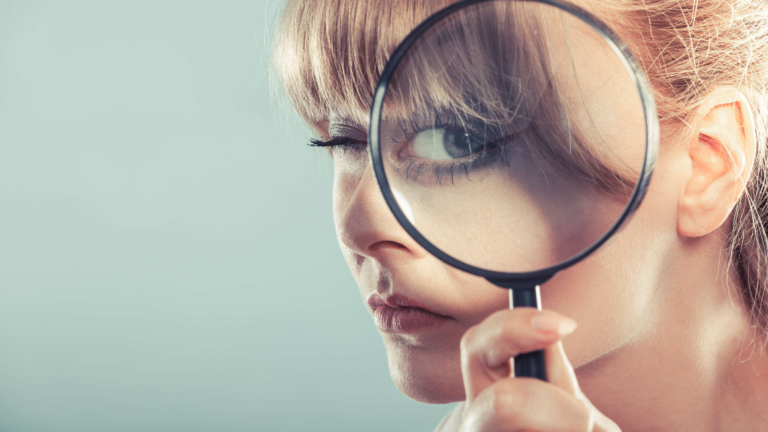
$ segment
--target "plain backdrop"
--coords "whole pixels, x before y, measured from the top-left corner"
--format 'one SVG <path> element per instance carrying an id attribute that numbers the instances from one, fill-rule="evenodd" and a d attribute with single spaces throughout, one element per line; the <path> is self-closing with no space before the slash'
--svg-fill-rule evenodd
<path id="1" fill-rule="evenodd" d="M 308 131 L 287 107 L 270 94 L 267 70 L 268 48 L 279 1 L 200 2 L 0 1 L 0 432 L 179 431 L 430 431 L 450 407 L 418 404 L 401 395 L 389 378 L 383 345 L 336 244 L 331 213 L 332 166 L 324 153 L 307 147 Z"/>

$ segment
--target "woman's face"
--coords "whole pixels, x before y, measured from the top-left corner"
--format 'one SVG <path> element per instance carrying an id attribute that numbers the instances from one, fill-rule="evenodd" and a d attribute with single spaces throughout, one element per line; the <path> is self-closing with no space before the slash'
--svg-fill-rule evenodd
<path id="1" fill-rule="evenodd" d="M 508 292 L 480 278 L 448 266 L 424 250 L 400 226 L 385 203 L 374 178 L 364 145 L 332 150 L 335 169 L 334 186 L 334 217 L 340 246 L 359 287 L 363 299 L 383 337 L 393 380 L 406 395 L 423 402 L 442 403 L 465 399 L 460 367 L 460 339 L 467 330 L 495 311 L 509 307 Z M 506 172 L 480 173 L 480 180 L 436 188 L 433 181 L 393 182 L 402 200 L 411 202 L 417 227 L 439 246 L 461 245 L 448 252 L 474 264 L 511 271 L 527 271 L 557 262 L 591 243 L 612 224 L 627 200 L 606 196 L 559 175 L 556 167 L 545 168 L 524 151 L 505 163 Z M 555 276 L 541 287 L 542 305 L 577 320 L 580 329 L 563 344 L 576 370 L 586 370 L 589 364 L 629 343 L 646 330 L 677 250 L 676 211 L 680 186 L 674 169 L 681 153 L 676 145 L 661 154 L 648 194 L 630 224 L 612 240 L 587 259 Z M 586 50 L 550 53 L 554 59 L 565 55 L 575 66 L 570 77 L 554 77 L 562 83 L 571 78 L 593 97 L 570 117 L 577 118 L 586 106 L 593 118 L 583 118 L 594 126 L 597 115 L 600 135 L 620 145 L 612 150 L 637 164 L 637 151 L 622 152 L 621 148 L 643 149 L 643 124 L 637 120 L 639 99 L 633 96 L 631 80 L 614 80 L 594 72 L 615 70 L 614 58 Z M 407 152 L 418 155 L 418 137 L 427 133 L 434 137 L 436 130 L 413 131 L 406 140 L 401 119 L 382 122 L 382 142 L 393 142 L 391 152 L 384 152 L 385 160 Z M 317 130 L 322 136 L 365 142 L 368 125 L 353 121 L 354 113 L 335 112 Z M 576 34 L 575 46 L 589 46 L 590 34 Z M 543 189 L 536 176 L 545 176 L 558 186 Z M 390 178 L 398 178 L 394 169 Z"/>

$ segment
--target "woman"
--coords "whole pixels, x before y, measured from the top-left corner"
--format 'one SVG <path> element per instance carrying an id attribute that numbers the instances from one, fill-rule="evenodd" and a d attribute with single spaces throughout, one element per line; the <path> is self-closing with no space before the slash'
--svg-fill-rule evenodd
<path id="1" fill-rule="evenodd" d="M 612 241 L 586 260 L 564 271 L 541 288 L 544 310 L 508 309 L 508 294 L 483 279 L 454 270 L 426 252 L 400 227 L 381 198 L 366 153 L 368 111 L 375 83 L 390 53 L 411 29 L 450 0 L 288 0 L 279 25 L 273 62 L 275 71 L 296 109 L 316 131 L 315 144 L 328 148 L 335 162 L 334 213 L 339 244 L 384 340 L 392 378 L 405 395 L 426 403 L 464 402 L 437 428 L 442 431 L 541 431 L 688 430 L 705 431 L 768 430 L 768 362 L 765 351 L 768 334 L 768 184 L 768 3 L 752 0 L 703 0 L 686 4 L 675 0 L 580 0 L 573 2 L 607 22 L 626 41 L 650 78 L 659 110 L 662 135 L 659 159 L 648 194 L 631 223 Z M 549 382 L 510 377 L 509 360 L 518 354 L 540 349 L 546 352 Z"/>

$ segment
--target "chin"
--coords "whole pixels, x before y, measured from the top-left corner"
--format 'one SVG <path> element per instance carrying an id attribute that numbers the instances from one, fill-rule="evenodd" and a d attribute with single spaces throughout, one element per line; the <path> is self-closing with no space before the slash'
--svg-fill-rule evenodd
<path id="1" fill-rule="evenodd" d="M 452 350 L 436 351 L 427 348 L 410 346 L 386 340 L 385 335 L 385 343 L 388 359 L 390 374 L 394 383 L 403 394 L 419 402 L 433 404 L 444 404 L 466 400 L 461 371 L 459 346 Z"/>

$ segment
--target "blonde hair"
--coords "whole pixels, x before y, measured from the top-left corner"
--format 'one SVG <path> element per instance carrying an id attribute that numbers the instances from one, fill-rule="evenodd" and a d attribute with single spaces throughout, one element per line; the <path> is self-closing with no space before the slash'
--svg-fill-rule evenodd
<path id="1" fill-rule="evenodd" d="M 593 11 L 600 15 L 624 36 L 645 69 L 653 85 L 661 123 L 682 129 L 710 91 L 723 86 L 733 86 L 745 94 L 753 112 L 758 143 L 753 175 L 734 212 L 734 225 L 729 240 L 731 264 L 739 277 L 743 299 L 753 321 L 768 333 L 768 2 L 761 0 L 700 0 L 689 2 L 674 0 L 620 0 L 604 1 L 588 0 Z M 310 124 L 324 122 L 331 111 L 356 114 L 360 123 L 365 122 L 378 78 L 390 54 L 401 40 L 426 17 L 456 0 L 287 0 L 278 23 L 272 58 L 273 77 L 281 84 L 295 109 Z"/>
<path id="2" fill-rule="evenodd" d="M 332 0 L 287 0 L 278 23 L 272 58 L 273 76 L 280 82 L 293 106 L 306 121 L 313 123 L 325 120 L 330 109 L 366 116 L 368 112 L 378 78 L 390 54 L 412 29 L 431 14 L 454 1 L 450 0 L 394 0 L 388 1 Z"/>

